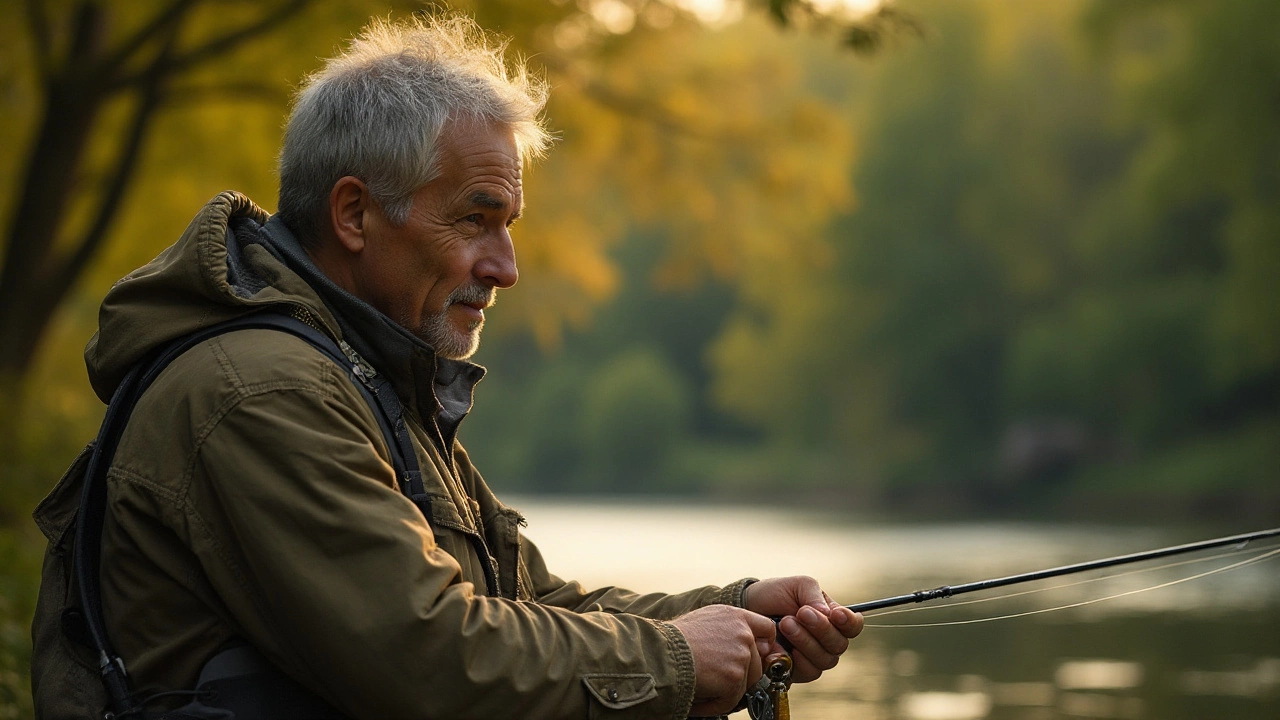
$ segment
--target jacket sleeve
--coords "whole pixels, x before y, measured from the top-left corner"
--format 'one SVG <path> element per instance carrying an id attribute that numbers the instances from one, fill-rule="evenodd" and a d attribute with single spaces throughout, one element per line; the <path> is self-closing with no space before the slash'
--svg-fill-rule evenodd
<path id="1" fill-rule="evenodd" d="M 285 671 L 352 717 L 545 718 L 678 718 L 686 716 L 693 694 L 692 658 L 683 636 L 671 625 L 636 615 L 572 611 L 565 606 L 482 597 L 462 580 L 457 562 L 435 544 L 432 531 L 415 506 L 395 490 L 383 440 L 370 410 L 347 380 L 337 373 L 321 388 L 276 383 L 242 388 L 239 396 L 204 434 L 193 463 L 189 495 L 183 505 L 188 541 L 245 637 Z"/>
<path id="2" fill-rule="evenodd" d="M 541 553 L 533 542 L 520 534 L 520 555 L 524 561 L 522 571 L 528 574 L 523 579 L 535 601 L 543 605 L 579 612 L 628 613 L 656 620 L 670 620 L 696 609 L 713 604 L 727 604 L 741 607 L 744 588 L 756 580 L 752 578 L 741 579 L 725 587 L 708 586 L 677 594 L 654 593 L 642 594 L 613 586 L 589 590 L 575 581 L 566 581 L 550 572 Z M 459 472 L 468 484 L 468 491 L 483 504 L 501 505 L 459 442 L 454 443 L 454 455 Z"/>
<path id="3" fill-rule="evenodd" d="M 618 613 L 630 613 L 657 620 L 670 620 L 698 608 L 713 604 L 727 604 L 742 607 L 743 590 L 755 579 L 745 578 L 725 587 L 708 586 L 677 594 L 650 593 L 640 594 L 622 588 L 610 587 L 588 590 L 575 581 L 565 581 L 548 571 L 540 552 L 531 541 L 521 538 L 522 552 L 526 558 L 534 595 L 539 603 L 580 612 L 599 611 Z"/>

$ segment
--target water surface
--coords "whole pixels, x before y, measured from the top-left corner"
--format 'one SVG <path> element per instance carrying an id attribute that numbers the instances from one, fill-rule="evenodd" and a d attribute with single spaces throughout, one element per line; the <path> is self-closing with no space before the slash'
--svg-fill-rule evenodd
<path id="1" fill-rule="evenodd" d="M 870 720 L 1054 720 L 1061 718 L 1277 720 L 1280 716 L 1280 558 L 1154 590 L 1143 589 L 1246 561 L 1258 553 L 1228 550 L 952 599 L 983 601 L 947 607 L 918 606 L 906 613 L 867 615 L 868 627 L 838 667 L 817 682 L 792 690 L 792 716 L 797 720 L 865 719 Z M 803 573 L 818 577 L 835 599 L 850 603 L 1206 538 L 1184 528 L 1131 528 L 1033 523 L 968 523 L 921 525 L 855 523 L 823 512 L 698 505 L 680 502 L 592 501 L 574 502 L 516 497 L 510 502 L 529 518 L 528 535 L 539 544 L 553 572 L 591 586 L 615 584 L 641 591 L 677 591 L 709 583 L 724 584 L 740 577 Z M 891 625 L 970 621 L 1088 602 L 1080 607 L 991 622 L 912 628 Z M 1018 597 L 992 599 L 1016 591 Z"/>

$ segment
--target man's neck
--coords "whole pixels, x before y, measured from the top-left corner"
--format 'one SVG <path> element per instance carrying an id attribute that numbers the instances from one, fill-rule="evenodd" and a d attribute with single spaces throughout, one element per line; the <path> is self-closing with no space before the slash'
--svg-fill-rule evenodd
<path id="1" fill-rule="evenodd" d="M 336 238 L 321 236 L 319 243 L 303 244 L 303 248 L 317 269 L 326 276 L 335 284 L 347 292 L 358 297 L 357 287 L 353 265 L 349 254 Z"/>

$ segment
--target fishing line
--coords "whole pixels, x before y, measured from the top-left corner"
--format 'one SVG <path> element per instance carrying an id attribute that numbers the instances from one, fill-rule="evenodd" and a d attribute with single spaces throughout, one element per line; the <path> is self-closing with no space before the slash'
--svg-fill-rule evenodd
<path id="1" fill-rule="evenodd" d="M 1118 566 L 1206 550 L 1234 546 L 1241 550 L 1251 541 L 1280 536 L 1280 527 L 1270 529 L 1116 556 L 1007 576 L 913 591 L 914 592 L 851 604 L 843 606 L 852 611 L 865 613 L 893 607 L 954 597 L 954 596 Z"/>
<path id="2" fill-rule="evenodd" d="M 962 606 L 1008 599 L 1050 591 L 1057 590 L 1139 574 L 1159 571 L 1182 566 L 1219 560 L 1244 554 L 1265 553 L 1265 549 L 1251 548 L 1247 549 L 1239 549 L 1210 556 L 1172 562 L 1162 565 L 1138 569 L 1040 588 L 1004 594 L 986 598 L 952 602 L 942 605 L 923 605 L 869 614 L 867 617 L 879 617 L 902 613 L 926 611 L 934 611 Z"/>
<path id="3" fill-rule="evenodd" d="M 1026 611 L 998 616 L 965 620 L 907 624 L 880 624 L 866 623 L 863 627 L 888 628 L 917 628 L 975 624 L 1029 616 L 1090 605 L 1106 601 L 1172 586 L 1265 561 L 1280 554 L 1280 547 L 1262 555 L 1184 578 L 1100 598 L 1077 602 L 1055 607 Z"/>

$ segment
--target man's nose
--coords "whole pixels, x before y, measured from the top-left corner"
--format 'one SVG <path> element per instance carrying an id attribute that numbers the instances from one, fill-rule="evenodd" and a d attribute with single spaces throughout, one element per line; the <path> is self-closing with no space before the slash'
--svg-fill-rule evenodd
<path id="1" fill-rule="evenodd" d="M 518 273 L 513 242 L 509 232 L 504 227 L 500 233 L 495 234 L 483 258 L 477 264 L 474 269 L 477 279 L 489 286 L 504 289 L 512 286 L 518 281 Z"/>

